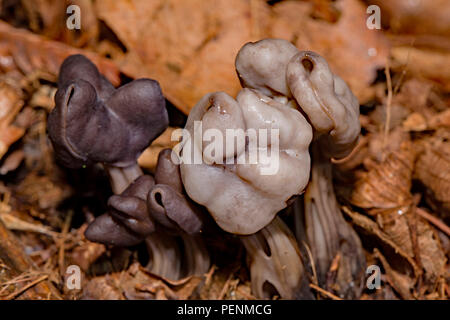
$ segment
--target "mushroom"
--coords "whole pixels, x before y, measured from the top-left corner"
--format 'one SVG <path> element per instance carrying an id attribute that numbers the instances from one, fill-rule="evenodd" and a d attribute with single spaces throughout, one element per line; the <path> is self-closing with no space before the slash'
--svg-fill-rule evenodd
<path id="1" fill-rule="evenodd" d="M 189 134 L 184 135 L 180 154 L 182 161 L 180 166 L 183 183 L 190 198 L 206 207 L 219 226 L 226 231 L 240 235 L 247 252 L 250 266 L 253 292 L 258 298 L 268 298 L 272 293 L 271 287 L 283 298 L 311 297 L 299 250 L 294 237 L 287 226 L 275 215 L 291 202 L 292 198 L 302 193 L 309 179 L 310 159 L 308 148 L 312 138 L 312 128 L 290 97 L 285 73 L 289 58 L 299 51 L 285 40 L 263 40 L 264 46 L 257 44 L 247 44 L 240 51 L 236 60 L 236 68 L 244 87 L 235 99 L 222 92 L 206 94 L 190 112 L 185 128 Z M 201 121 L 201 130 L 206 133 L 211 129 L 227 137 L 222 150 L 209 151 L 209 144 L 198 138 L 198 121 Z M 244 133 L 245 143 L 235 145 L 228 140 L 227 132 L 231 128 L 239 140 L 240 132 Z M 250 159 L 254 150 L 264 151 L 273 156 L 267 160 L 259 157 L 252 163 Z M 194 162 L 196 155 L 201 157 L 201 163 Z M 269 172 L 264 170 L 272 167 L 277 169 Z"/>
<path id="2" fill-rule="evenodd" d="M 311 146 L 312 160 L 311 179 L 307 187 L 304 197 L 304 210 L 295 210 L 296 221 L 297 225 L 304 224 L 306 229 L 306 237 L 313 257 L 319 283 L 324 288 L 335 291 L 341 296 L 347 298 L 357 298 L 361 295 L 365 268 L 365 257 L 359 237 L 350 225 L 345 221 L 336 198 L 332 182 L 332 171 L 331 158 L 341 158 L 347 156 L 357 143 L 360 131 L 359 114 L 359 103 L 343 80 L 332 73 L 324 58 L 315 53 L 308 51 L 302 51 L 295 55 L 290 61 L 287 67 L 287 82 L 293 96 L 307 116 L 314 128 L 315 138 Z M 330 267 L 333 261 L 339 261 L 334 283 L 329 283 L 330 273 Z M 303 235 L 297 234 L 298 239 L 302 239 Z"/>
<path id="3" fill-rule="evenodd" d="M 138 156 L 168 125 L 168 116 L 163 95 L 157 82 L 149 79 L 138 79 L 116 89 L 100 74 L 94 64 L 82 55 L 75 55 L 67 58 L 61 67 L 55 100 L 56 104 L 48 119 L 48 132 L 58 160 L 64 165 L 70 168 L 76 168 L 94 163 L 101 163 L 108 172 L 114 195 L 108 199 L 108 212 L 98 217 L 90 224 L 85 233 L 87 239 L 109 245 L 124 246 L 136 245 L 145 239 L 151 258 L 148 268 L 156 274 L 173 279 L 177 279 L 183 276 L 205 272 L 209 266 L 209 257 L 201 238 L 197 234 L 202 226 L 199 211 L 193 203 L 188 200 L 182 190 L 181 180 L 177 167 L 170 166 L 162 154 L 160 163 L 156 171 L 156 181 L 151 175 L 144 175 L 137 163 Z M 177 237 L 182 239 L 184 251 L 180 249 Z M 160 196 L 164 206 L 150 199 L 158 200 Z M 168 229 L 158 230 L 165 227 L 175 229 L 167 233 Z"/>
<path id="4" fill-rule="evenodd" d="M 325 59 L 316 53 L 309 51 L 301 51 L 291 58 L 287 66 L 286 73 L 288 85 L 296 101 L 307 116 L 314 129 L 318 139 L 320 139 L 322 145 L 321 149 L 325 152 L 327 156 L 335 158 L 342 158 L 348 155 L 357 143 L 360 131 L 359 114 L 359 105 L 358 101 L 344 81 L 338 76 L 332 73 Z"/>
<path id="5" fill-rule="evenodd" d="M 308 182 L 310 161 L 308 147 L 312 137 L 311 127 L 301 113 L 282 101 L 276 100 L 250 89 L 242 89 L 236 100 L 222 92 L 209 93 L 198 102 L 189 115 L 185 128 L 190 133 L 183 141 L 180 169 L 184 186 L 189 197 L 198 203 L 206 207 L 219 226 L 227 232 L 243 235 L 253 234 L 268 225 L 279 211 L 286 207 L 288 200 L 293 196 L 301 193 Z M 237 143 L 233 148 L 226 148 L 229 152 L 223 152 L 223 158 L 211 157 L 207 152 L 207 144 L 196 138 L 195 125 L 196 121 L 202 121 L 202 130 L 206 133 L 209 129 L 218 130 L 226 137 L 226 130 L 235 129 L 234 132 L 247 134 L 247 141 L 241 144 Z M 263 150 L 272 156 L 265 162 L 258 153 L 258 159 L 253 163 L 249 162 L 250 153 L 255 150 L 259 151 Z M 204 160 L 198 164 L 189 162 L 196 154 L 200 154 Z M 273 174 L 261 174 L 262 170 L 271 168 L 275 167 Z M 253 131 L 256 142 L 253 146 L 249 143 Z M 275 135 L 266 134 L 274 128 Z M 231 142 L 227 138 L 224 147 Z"/>
<path id="6" fill-rule="evenodd" d="M 313 297 L 308 286 L 308 280 L 305 274 L 302 259 L 294 236 L 286 224 L 277 216 L 269 225 L 253 235 L 246 236 L 242 236 L 241 240 L 247 251 L 250 268 L 252 293 L 259 298 L 270 299 L 273 295 L 277 295 L 285 299 L 312 299 Z"/>
<path id="7" fill-rule="evenodd" d="M 360 239 L 352 227 L 345 221 L 335 195 L 332 180 L 332 166 L 329 158 L 324 156 L 319 143 L 314 142 L 312 146 L 312 155 L 313 163 L 311 171 L 311 179 L 305 192 L 303 202 L 299 199 L 293 209 L 296 228 L 296 237 L 300 243 L 303 239 L 309 245 L 318 282 L 321 287 L 330 291 L 334 291 L 343 298 L 358 298 L 361 294 L 364 282 L 366 263 Z M 336 270 L 330 270 L 333 262 L 338 262 Z"/>
<path id="8" fill-rule="evenodd" d="M 88 227 L 85 232 L 85 237 L 91 241 L 118 246 L 130 246 L 135 245 L 141 242 L 148 236 L 155 231 L 155 224 L 148 213 L 146 200 L 149 191 L 154 184 L 154 178 L 148 175 L 142 175 L 133 182 L 119 195 L 113 195 L 108 200 L 109 209 L 107 213 L 101 215 L 94 220 Z"/>
<path id="9" fill-rule="evenodd" d="M 168 116 L 163 95 L 157 82 L 149 79 L 141 79 L 135 80 L 117 89 L 102 75 L 91 61 L 82 55 L 72 55 L 65 59 L 60 69 L 57 92 L 55 98 L 55 107 L 49 115 L 47 124 L 49 137 L 53 145 L 57 159 L 66 167 L 76 168 L 95 163 L 102 163 L 109 175 L 112 189 L 115 194 L 109 201 L 110 212 L 96 218 L 86 231 L 86 237 L 93 241 L 116 245 L 132 245 L 142 241 L 145 235 L 153 231 L 154 227 L 146 215 L 146 193 L 154 183 L 151 176 L 142 177 L 143 173 L 137 163 L 138 156 L 168 125 Z M 131 225 L 136 230 L 130 231 Z"/>
<path id="10" fill-rule="evenodd" d="M 254 292 L 259 297 L 268 297 L 268 291 L 264 289 L 264 283 L 268 282 L 274 286 L 282 297 L 293 297 L 308 290 L 301 289 L 304 282 L 302 260 L 297 247 L 292 245 L 290 231 L 275 215 L 286 206 L 294 196 L 301 194 L 308 181 L 310 166 L 309 146 L 314 132 L 313 150 L 320 149 L 321 159 L 314 155 L 319 164 L 312 163 L 314 172 L 318 172 L 323 164 L 331 166 L 329 159 L 346 157 L 357 143 L 360 130 L 358 101 L 343 80 L 331 72 L 327 63 L 320 55 L 309 51 L 300 51 L 287 41 L 279 39 L 266 39 L 244 45 L 237 55 L 235 65 L 243 88 L 235 100 L 224 93 L 218 92 L 206 95 L 191 111 L 185 128 L 189 132 L 183 140 L 181 173 L 186 191 L 193 200 L 205 206 L 221 228 L 229 232 L 240 234 L 249 255 Z M 321 196 L 325 209 L 315 215 L 308 211 L 306 225 L 309 243 L 315 243 L 312 253 L 315 262 L 320 258 L 320 280 L 323 281 L 323 272 L 337 253 L 336 248 L 347 253 L 351 251 L 348 259 L 343 259 L 342 278 L 352 279 L 341 292 L 359 285 L 361 269 L 364 263 L 360 241 L 356 234 L 343 218 L 333 192 L 330 171 L 319 173 L 328 184 Z M 233 152 L 222 152 L 211 157 L 207 145 L 200 139 L 195 139 L 196 121 L 202 121 L 202 129 L 215 129 L 222 133 L 229 129 L 279 129 L 279 169 L 275 175 L 267 176 L 261 174 L 262 163 L 250 164 L 238 160 L 248 159 L 251 148 L 249 134 L 244 147 L 235 147 Z M 270 256 L 264 252 L 264 242 L 269 243 L 269 248 L 283 252 L 286 256 L 272 252 Z M 276 141 L 266 135 L 267 149 L 274 149 Z M 200 154 L 203 163 L 185 163 Z M 312 230 L 323 231 L 321 235 L 312 236 Z M 257 148 L 265 147 L 259 144 L 262 137 L 257 137 Z M 334 250 L 323 252 L 325 246 L 331 246 Z M 220 155 L 224 160 L 235 159 L 231 161 L 220 162 Z M 301 216 L 296 209 L 297 222 Z M 292 265 L 285 261 L 296 261 Z M 322 262 L 324 254 L 328 259 Z M 317 190 L 308 186 L 308 190 Z M 329 198 L 326 192 L 332 193 Z"/>
<path id="11" fill-rule="evenodd" d="M 164 149 L 159 153 L 155 176 L 156 184 L 152 187 L 147 196 L 148 212 L 152 218 L 165 228 L 147 237 L 145 241 L 152 257 L 146 267 L 154 273 L 175 280 L 190 275 L 201 275 L 208 271 L 210 264 L 210 258 L 200 233 L 204 223 L 204 216 L 199 207 L 185 195 L 181 179 L 179 165 L 175 165 L 171 159 L 172 149 Z M 182 247 L 178 247 L 181 241 Z"/>
<path id="12" fill-rule="evenodd" d="M 116 89 L 99 72 L 95 65 L 85 57 L 81 55 L 73 55 L 65 59 L 61 67 L 58 82 L 58 88 L 55 98 L 56 105 L 48 117 L 48 133 L 55 150 L 56 156 L 63 165 L 70 168 L 78 168 L 91 163 L 102 163 L 109 174 L 113 191 L 118 194 L 124 191 L 130 183 L 140 176 L 142 172 L 136 161 L 141 152 L 158 136 L 163 132 L 168 125 L 168 115 L 165 106 L 165 100 L 157 81 L 149 79 L 137 79 Z"/>
<path id="13" fill-rule="evenodd" d="M 179 166 L 174 164 L 171 158 L 172 149 L 163 149 L 159 154 L 155 175 L 156 185 L 153 186 L 148 194 L 148 209 L 152 217 L 162 225 L 170 229 L 180 229 L 189 234 L 199 233 L 202 227 L 204 218 L 197 205 L 188 199 L 185 194 L 181 179 Z"/>

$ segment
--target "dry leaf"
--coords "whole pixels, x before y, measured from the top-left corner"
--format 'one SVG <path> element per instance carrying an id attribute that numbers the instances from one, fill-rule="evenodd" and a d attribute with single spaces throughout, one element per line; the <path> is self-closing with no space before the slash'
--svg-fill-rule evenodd
<path id="1" fill-rule="evenodd" d="M 138 164 L 142 167 L 154 172 L 157 163 L 159 152 L 166 148 L 173 148 L 179 141 L 172 141 L 171 137 L 176 128 L 172 127 L 168 127 L 159 137 L 155 139 L 149 147 L 144 150 L 144 151 L 138 159 Z"/>
<path id="2" fill-rule="evenodd" d="M 403 299 L 412 299 L 412 295 L 411 292 L 415 283 L 415 280 L 392 269 L 385 257 L 381 253 L 378 249 L 374 248 L 374 256 L 378 258 L 381 262 L 386 273 L 387 280 L 392 287 L 401 295 Z"/>
<path id="3" fill-rule="evenodd" d="M 342 12 L 337 23 L 314 19 L 310 14 L 314 8 L 310 2 L 286 1 L 276 4 L 273 8 L 261 0 L 225 0 L 203 1 L 199 0 L 141 1 L 109 0 L 96 3 L 97 15 L 106 22 L 128 49 L 125 59 L 117 62 L 125 73 L 134 77 L 146 76 L 158 79 L 167 98 L 186 114 L 205 93 L 221 90 L 235 96 L 240 88 L 234 66 L 234 60 L 239 48 L 247 42 L 269 37 L 277 37 L 290 40 L 303 50 L 314 50 L 325 56 L 334 71 L 348 81 L 352 89 L 363 102 L 372 94 L 365 92 L 367 87 L 375 78 L 377 68 L 384 66 L 388 50 L 387 42 L 379 31 L 368 30 L 365 24 L 366 15 L 364 6 L 356 0 L 339 0 L 335 7 Z"/>
<path id="4" fill-rule="evenodd" d="M 402 69 L 407 68 L 407 70 L 417 76 L 426 78 L 434 81 L 442 86 L 445 90 L 450 91 L 450 68 L 448 67 L 450 64 L 450 52 L 425 49 L 418 49 L 418 48 L 402 46 L 403 47 L 396 47 L 391 49 L 391 54 L 397 69 Z"/>
<path id="5" fill-rule="evenodd" d="M 18 68 L 25 74 L 31 74 L 34 72 L 41 72 L 55 80 L 61 64 L 66 57 L 73 54 L 85 54 L 91 61 L 97 65 L 101 73 L 105 75 L 114 85 L 118 85 L 120 81 L 119 76 L 119 71 L 113 62 L 88 51 L 77 49 L 55 41 L 48 40 L 43 37 L 22 29 L 17 29 L 0 20 L 0 56 L 4 59 L 8 59 L 12 60 L 14 65 Z"/>
<path id="6" fill-rule="evenodd" d="M 22 137 L 25 132 L 23 128 L 18 127 L 13 124 L 14 119 L 20 111 L 23 105 L 23 101 L 21 95 L 21 93 L 11 86 L 7 84 L 2 82 L 0 85 L 0 160 L 5 154 L 11 145 Z"/>
<path id="7" fill-rule="evenodd" d="M 410 205 L 412 198 L 410 191 L 412 182 L 412 174 L 414 166 L 415 154 L 410 141 L 406 140 L 401 143 L 400 149 L 390 152 L 386 157 L 385 161 L 375 165 L 358 180 L 355 186 L 351 199 L 353 204 L 362 208 L 373 209 L 389 209 L 396 208 L 403 211 Z"/>
<path id="8" fill-rule="evenodd" d="M 387 1 L 379 0 L 371 0 L 367 3 L 379 5 L 382 13 L 381 17 L 384 22 L 388 24 L 393 32 L 413 34 L 436 34 L 450 36 L 450 21 L 448 18 L 450 15 L 450 2 L 447 0 L 420 1 L 402 0 L 391 0 Z"/>
<path id="9" fill-rule="evenodd" d="M 96 3 L 97 13 L 117 35 L 129 50 L 126 60 L 122 62 L 122 70 L 134 77 L 145 76 L 158 79 L 167 98 L 183 111 L 187 113 L 194 104 L 205 94 L 212 91 L 223 90 L 232 95 L 236 94 L 240 86 L 234 70 L 234 59 L 237 52 L 244 43 L 260 38 L 257 32 L 263 22 L 268 7 L 262 1 L 220 0 L 211 1 L 193 0 L 126 1 L 109 0 Z"/>

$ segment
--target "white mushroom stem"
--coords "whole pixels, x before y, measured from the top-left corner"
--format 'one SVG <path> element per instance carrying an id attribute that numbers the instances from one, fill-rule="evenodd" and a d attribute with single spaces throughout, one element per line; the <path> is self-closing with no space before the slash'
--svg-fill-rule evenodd
<path id="1" fill-rule="evenodd" d="M 195 155 L 200 155 L 201 160 L 198 164 L 187 161 L 181 162 L 180 169 L 182 179 L 186 192 L 193 201 L 206 207 L 219 226 L 225 231 L 241 235 L 253 234 L 268 225 L 279 211 L 286 207 L 286 203 L 293 195 L 300 194 L 308 182 L 310 161 L 308 147 L 312 139 L 312 128 L 300 112 L 292 107 L 287 100 L 273 99 L 254 90 L 243 88 L 235 100 L 222 91 L 205 95 L 190 112 L 185 128 L 190 134 L 184 141 L 182 153 L 185 160 L 195 159 Z M 208 155 L 207 149 L 201 139 L 201 134 L 195 132 L 197 123 L 201 123 L 203 132 L 213 130 L 220 133 L 230 129 L 239 129 L 242 134 L 242 146 L 231 138 L 233 148 L 218 159 L 214 159 Z M 224 146 L 230 141 L 222 133 L 217 139 L 225 139 Z M 255 155 L 254 162 L 250 161 L 250 154 Z M 246 142 L 246 137 L 256 143 Z M 199 142 L 194 138 L 200 136 Z"/>
<path id="2" fill-rule="evenodd" d="M 310 248 L 320 287 L 336 291 L 341 296 L 347 298 L 357 298 L 361 293 L 366 262 L 360 239 L 351 226 L 345 221 L 336 198 L 332 182 L 332 166 L 330 160 L 322 155 L 319 149 L 318 143 L 313 143 L 312 148 L 313 165 L 311 171 L 311 180 L 304 195 L 304 206 L 303 211 L 294 205 L 294 212 L 297 236 L 299 242 L 302 237 L 300 225 L 304 222 L 308 244 Z M 337 269 L 334 275 L 330 273 L 330 266 L 339 254 Z M 334 278 L 330 284 L 330 277 Z"/>
<path id="3" fill-rule="evenodd" d="M 307 280 L 299 250 L 294 236 L 282 220 L 277 216 L 270 224 L 257 233 L 249 236 L 241 236 L 241 240 L 247 251 L 250 268 L 252 292 L 258 298 L 269 299 L 274 295 L 273 289 L 277 290 L 275 294 L 284 299 L 309 298 L 309 289 L 307 285 Z"/>

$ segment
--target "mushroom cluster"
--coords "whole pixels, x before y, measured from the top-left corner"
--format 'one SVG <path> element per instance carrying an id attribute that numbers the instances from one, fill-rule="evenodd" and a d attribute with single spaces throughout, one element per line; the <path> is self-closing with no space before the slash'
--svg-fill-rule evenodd
<path id="1" fill-rule="evenodd" d="M 108 200 L 108 212 L 98 217 L 90 224 L 85 233 L 87 239 L 109 245 L 128 246 L 137 244 L 145 240 L 152 258 L 148 267 L 157 274 L 172 279 L 177 279 L 186 275 L 206 272 L 209 266 L 209 257 L 198 233 L 202 227 L 200 208 L 187 198 L 183 190 L 178 166 L 168 161 L 167 154 L 171 150 L 163 150 L 159 156 L 155 177 L 143 173 L 136 160 L 144 149 L 168 127 L 168 116 L 163 95 L 157 81 L 149 79 L 137 79 L 117 89 L 100 73 L 94 64 L 82 55 L 74 55 L 67 58 L 61 66 L 58 82 L 58 90 L 55 97 L 56 104 L 48 118 L 48 133 L 58 159 L 65 167 L 76 168 L 96 163 L 101 164 L 108 173 L 114 194 Z M 184 248 L 184 253 L 180 251 L 178 238 L 181 238 Z M 187 258 L 187 264 L 182 259 Z"/>
<path id="2" fill-rule="evenodd" d="M 339 287 L 335 291 L 345 297 L 357 296 L 365 261 L 359 238 L 343 217 L 333 191 L 331 160 L 346 157 L 357 143 L 360 131 L 358 102 L 345 82 L 331 71 L 324 58 L 312 51 L 300 51 L 288 41 L 277 39 L 265 39 L 257 42 L 244 44 L 237 55 L 235 63 L 237 73 L 243 88 L 235 99 L 222 91 L 205 95 L 193 108 L 188 117 L 180 144 L 174 150 L 167 149 L 160 152 L 154 176 L 143 173 L 137 164 L 137 157 L 169 124 L 164 98 L 157 82 L 149 79 L 138 79 L 116 89 L 103 77 L 89 60 L 80 55 L 68 57 L 61 68 L 55 107 L 48 119 L 48 132 L 58 158 L 65 166 L 73 168 L 99 162 L 108 172 L 114 194 L 108 201 L 108 212 L 96 218 L 87 229 L 86 238 L 110 245 L 129 246 L 145 241 L 151 257 L 147 267 L 156 274 L 172 279 L 206 272 L 209 266 L 209 256 L 200 233 L 209 214 L 224 231 L 238 235 L 247 251 L 253 293 L 259 298 L 271 298 L 275 293 L 282 298 L 313 298 L 308 283 L 312 279 L 325 288 L 331 264 L 342 255 L 336 278 Z M 295 234 L 278 213 L 283 212 L 292 203 Z M 306 244 L 309 254 L 307 258 L 300 249 Z M 312 264 L 314 276 L 307 277 Z"/>
<path id="3" fill-rule="evenodd" d="M 268 283 L 284 298 L 307 297 L 301 256 L 289 228 L 276 215 L 303 192 L 309 181 L 310 171 L 310 159 L 309 148 L 311 141 L 327 159 L 346 157 L 357 143 L 360 130 L 359 117 L 359 103 L 343 80 L 332 72 L 324 58 L 312 51 L 300 51 L 288 41 L 279 39 L 265 39 L 257 42 L 244 44 L 237 55 L 235 65 L 243 88 L 235 99 L 222 92 L 211 93 L 202 98 L 189 115 L 185 129 L 190 133 L 184 138 L 182 152 L 181 174 L 186 191 L 190 198 L 206 207 L 218 225 L 226 231 L 240 235 L 249 255 L 253 292 L 260 297 L 269 297 Z M 256 147 L 250 143 L 254 137 L 245 133 L 245 143 L 226 150 L 212 156 L 205 141 L 195 138 L 196 124 L 201 121 L 203 129 L 216 129 L 223 133 L 228 129 L 245 131 L 249 129 L 275 131 L 277 136 L 258 137 Z M 260 159 L 252 163 L 248 162 L 252 148 L 268 150 L 276 155 L 265 162 Z M 202 155 L 202 163 L 193 163 L 184 161 L 194 157 L 196 152 Z M 279 169 L 271 174 L 263 174 L 261 169 L 273 165 Z M 227 140 L 223 145 L 228 147 L 231 142 Z"/>

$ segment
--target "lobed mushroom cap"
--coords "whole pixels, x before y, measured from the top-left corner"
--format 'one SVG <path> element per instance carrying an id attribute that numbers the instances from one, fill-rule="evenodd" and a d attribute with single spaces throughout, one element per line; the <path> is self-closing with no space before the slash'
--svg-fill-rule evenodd
<path id="1" fill-rule="evenodd" d="M 331 157 L 338 158 L 344 157 L 352 151 L 358 140 L 360 131 L 359 112 L 359 105 L 358 101 L 344 81 L 338 76 L 332 73 L 326 60 L 318 54 L 310 51 L 302 51 L 293 56 L 287 67 L 287 79 L 288 85 L 295 99 L 301 108 L 307 115 L 310 122 L 321 139 L 322 147 L 324 153 Z"/>
<path id="2" fill-rule="evenodd" d="M 67 167 L 76 168 L 94 162 L 100 162 L 122 167 L 128 166 L 135 163 L 140 153 L 168 126 L 168 115 L 165 106 L 165 101 L 158 83 L 150 79 L 138 79 L 116 89 L 100 74 L 94 64 L 82 55 L 75 55 L 67 58 L 61 66 L 57 92 L 55 98 L 56 105 L 48 117 L 48 132 L 56 153 L 57 158 Z"/>
<path id="3" fill-rule="evenodd" d="M 201 209 L 187 197 L 184 191 L 181 179 L 179 166 L 173 163 L 171 157 L 172 149 L 164 149 L 159 153 L 157 166 L 155 174 L 156 185 L 152 187 L 148 194 L 147 201 L 149 215 L 162 225 L 172 230 L 181 230 L 190 234 L 198 233 L 203 225 Z"/>
<path id="4" fill-rule="evenodd" d="M 290 96 L 290 91 L 287 84 L 286 77 L 286 67 L 292 57 L 298 53 L 298 49 L 288 41 L 280 39 L 265 39 L 255 42 L 250 42 L 244 45 L 239 51 L 236 57 L 235 64 L 237 73 L 243 87 L 255 89 L 268 96 L 274 95 L 279 95 Z"/>
<path id="5" fill-rule="evenodd" d="M 144 175 L 136 179 L 122 194 L 111 196 L 108 201 L 109 211 L 94 220 L 85 231 L 85 237 L 91 241 L 112 245 L 123 246 L 129 246 L 137 244 L 150 234 L 155 231 L 155 226 L 153 221 L 149 215 L 147 210 L 146 199 L 149 191 L 155 183 L 153 177 L 148 175 Z"/>
<path id="6" fill-rule="evenodd" d="M 249 89 L 243 89 L 236 100 L 222 92 L 211 93 L 202 98 L 190 113 L 185 127 L 191 134 L 184 142 L 183 157 L 189 152 L 202 154 L 203 159 L 202 164 L 181 163 L 180 167 L 182 179 L 187 193 L 194 201 L 206 207 L 220 227 L 226 231 L 237 234 L 252 234 L 263 228 L 272 221 L 278 211 L 287 206 L 286 202 L 293 196 L 302 192 L 308 181 L 310 161 L 308 150 L 312 137 L 312 128 L 300 112 L 281 102 Z M 259 144 L 259 148 L 274 155 L 273 161 L 266 163 L 260 158 L 254 163 L 247 162 L 249 155 L 249 144 L 242 149 L 236 144 L 233 154 L 224 154 L 224 158 L 237 160 L 231 164 L 212 162 L 210 157 L 205 157 L 205 145 L 194 138 L 195 121 L 202 121 L 208 119 L 203 125 L 203 131 L 210 129 L 224 129 L 221 124 L 226 123 L 228 127 L 238 129 L 269 130 L 268 144 Z M 275 141 L 270 141 L 270 129 L 278 129 L 279 148 L 275 148 Z M 275 165 L 279 168 L 271 174 L 261 175 L 261 169 Z M 228 112 L 217 111 L 224 109 Z"/>

